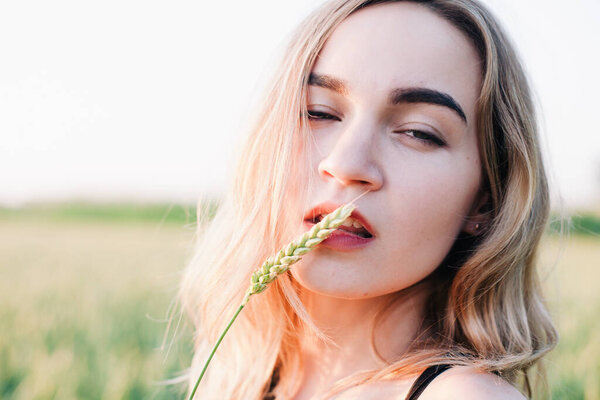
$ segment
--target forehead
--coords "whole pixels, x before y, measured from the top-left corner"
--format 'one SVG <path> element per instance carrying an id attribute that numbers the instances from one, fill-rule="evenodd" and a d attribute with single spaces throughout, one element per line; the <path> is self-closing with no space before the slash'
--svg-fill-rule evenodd
<path id="1" fill-rule="evenodd" d="M 347 82 L 356 95 L 367 89 L 370 94 L 385 93 L 392 88 L 418 86 L 444 91 L 458 99 L 465 108 L 473 108 L 479 93 L 481 78 L 480 62 L 476 51 L 469 38 L 449 22 L 423 6 L 409 2 L 395 2 L 366 7 L 352 14 L 335 29 L 322 50 L 313 69 L 315 72 L 332 75 Z"/>

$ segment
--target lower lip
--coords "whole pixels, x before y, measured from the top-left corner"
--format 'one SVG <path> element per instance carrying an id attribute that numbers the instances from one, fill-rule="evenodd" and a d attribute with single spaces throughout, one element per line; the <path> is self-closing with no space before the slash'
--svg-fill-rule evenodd
<path id="1" fill-rule="evenodd" d="M 374 237 L 364 238 L 344 231 L 337 228 L 334 232 L 318 245 L 334 250 L 343 251 L 350 251 L 359 249 L 364 247 L 374 240 Z M 312 228 L 315 224 L 308 221 L 303 222 L 308 229 Z"/>

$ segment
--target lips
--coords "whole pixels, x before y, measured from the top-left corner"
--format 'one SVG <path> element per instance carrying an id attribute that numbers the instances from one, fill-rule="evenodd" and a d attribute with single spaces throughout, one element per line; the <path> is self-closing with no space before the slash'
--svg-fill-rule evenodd
<path id="1" fill-rule="evenodd" d="M 357 235 L 364 237 L 374 237 L 375 235 L 373 229 L 365 217 L 359 211 L 355 209 L 350 216 L 350 218 L 360 223 L 363 227 L 347 226 L 342 225 L 338 229 Z M 332 212 L 342 205 L 342 204 L 331 202 L 324 202 L 319 204 L 308 212 L 304 217 L 305 222 L 315 223 L 319 221 L 321 216 Z"/>

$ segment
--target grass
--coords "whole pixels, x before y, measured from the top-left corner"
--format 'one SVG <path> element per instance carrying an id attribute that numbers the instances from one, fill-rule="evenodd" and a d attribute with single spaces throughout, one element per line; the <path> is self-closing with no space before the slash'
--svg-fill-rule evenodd
<path id="1" fill-rule="evenodd" d="M 194 206 L 174 204 L 167 205 L 159 203 L 136 204 L 128 203 L 102 203 L 98 204 L 74 201 L 75 202 L 43 203 L 36 203 L 17 208 L 6 208 L 0 207 L 0 220 L 14 220 L 21 221 L 25 220 L 44 221 L 80 221 L 125 222 L 142 222 L 166 224 L 186 224 L 195 221 L 196 211 Z M 202 211 L 212 218 L 217 210 L 217 200 L 208 200 Z"/>
<path id="2" fill-rule="evenodd" d="M 176 375 L 187 367 L 191 359 L 189 332 L 181 329 L 169 356 L 160 347 L 166 327 L 165 319 L 179 279 L 179 271 L 183 268 L 193 232 L 192 227 L 141 221 L 121 223 L 92 220 L 53 220 L 37 221 L 28 217 L 23 220 L 9 219 L 0 220 L 0 333 L 0 399 L 163 399 L 181 397 L 181 386 L 159 386 L 157 382 Z"/>
<path id="3" fill-rule="evenodd" d="M 0 210 L 0 399 L 168 399 L 184 397 L 182 385 L 158 385 L 159 381 L 176 376 L 188 366 L 191 360 L 190 329 L 182 325 L 173 341 L 171 352 L 161 348 L 168 313 L 182 269 L 189 255 L 194 228 L 194 208 L 155 206 L 115 205 L 106 207 L 79 204 L 66 205 L 37 206 L 21 210 Z M 600 344 L 596 334 L 600 329 L 600 294 L 596 287 L 599 280 L 600 236 L 575 234 L 561 243 L 560 237 L 550 234 L 544 238 L 540 262 L 551 309 L 561 337 L 560 344 L 548 360 L 549 380 L 553 399 L 600 399 Z"/>
<path id="4" fill-rule="evenodd" d="M 600 343 L 597 339 L 600 328 L 600 292 L 598 291 L 600 250 L 600 237 L 575 235 L 562 242 L 554 237 L 545 237 L 541 261 L 545 278 L 545 288 L 554 320 L 559 330 L 560 340 L 557 348 L 548 359 L 549 377 L 553 399 L 600 399 Z"/>
<path id="5" fill-rule="evenodd" d="M 600 216 L 587 210 L 586 212 L 574 213 L 566 218 L 565 224 L 563 227 L 564 231 L 580 236 L 593 236 L 600 237 Z M 557 235 L 561 230 L 561 220 L 558 215 L 551 215 L 548 232 Z"/>

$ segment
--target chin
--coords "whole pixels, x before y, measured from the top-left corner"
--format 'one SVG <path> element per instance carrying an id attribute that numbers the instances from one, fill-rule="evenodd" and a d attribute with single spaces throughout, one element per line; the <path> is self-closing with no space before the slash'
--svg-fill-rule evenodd
<path id="1" fill-rule="evenodd" d="M 293 278 L 303 290 L 318 295 L 347 300 L 356 300 L 379 296 L 379 294 L 368 290 L 364 287 L 356 287 L 356 285 L 351 282 L 343 282 L 337 281 L 333 282 L 332 279 L 317 279 L 320 277 L 314 276 L 307 276 L 297 271 L 291 272 Z"/>

